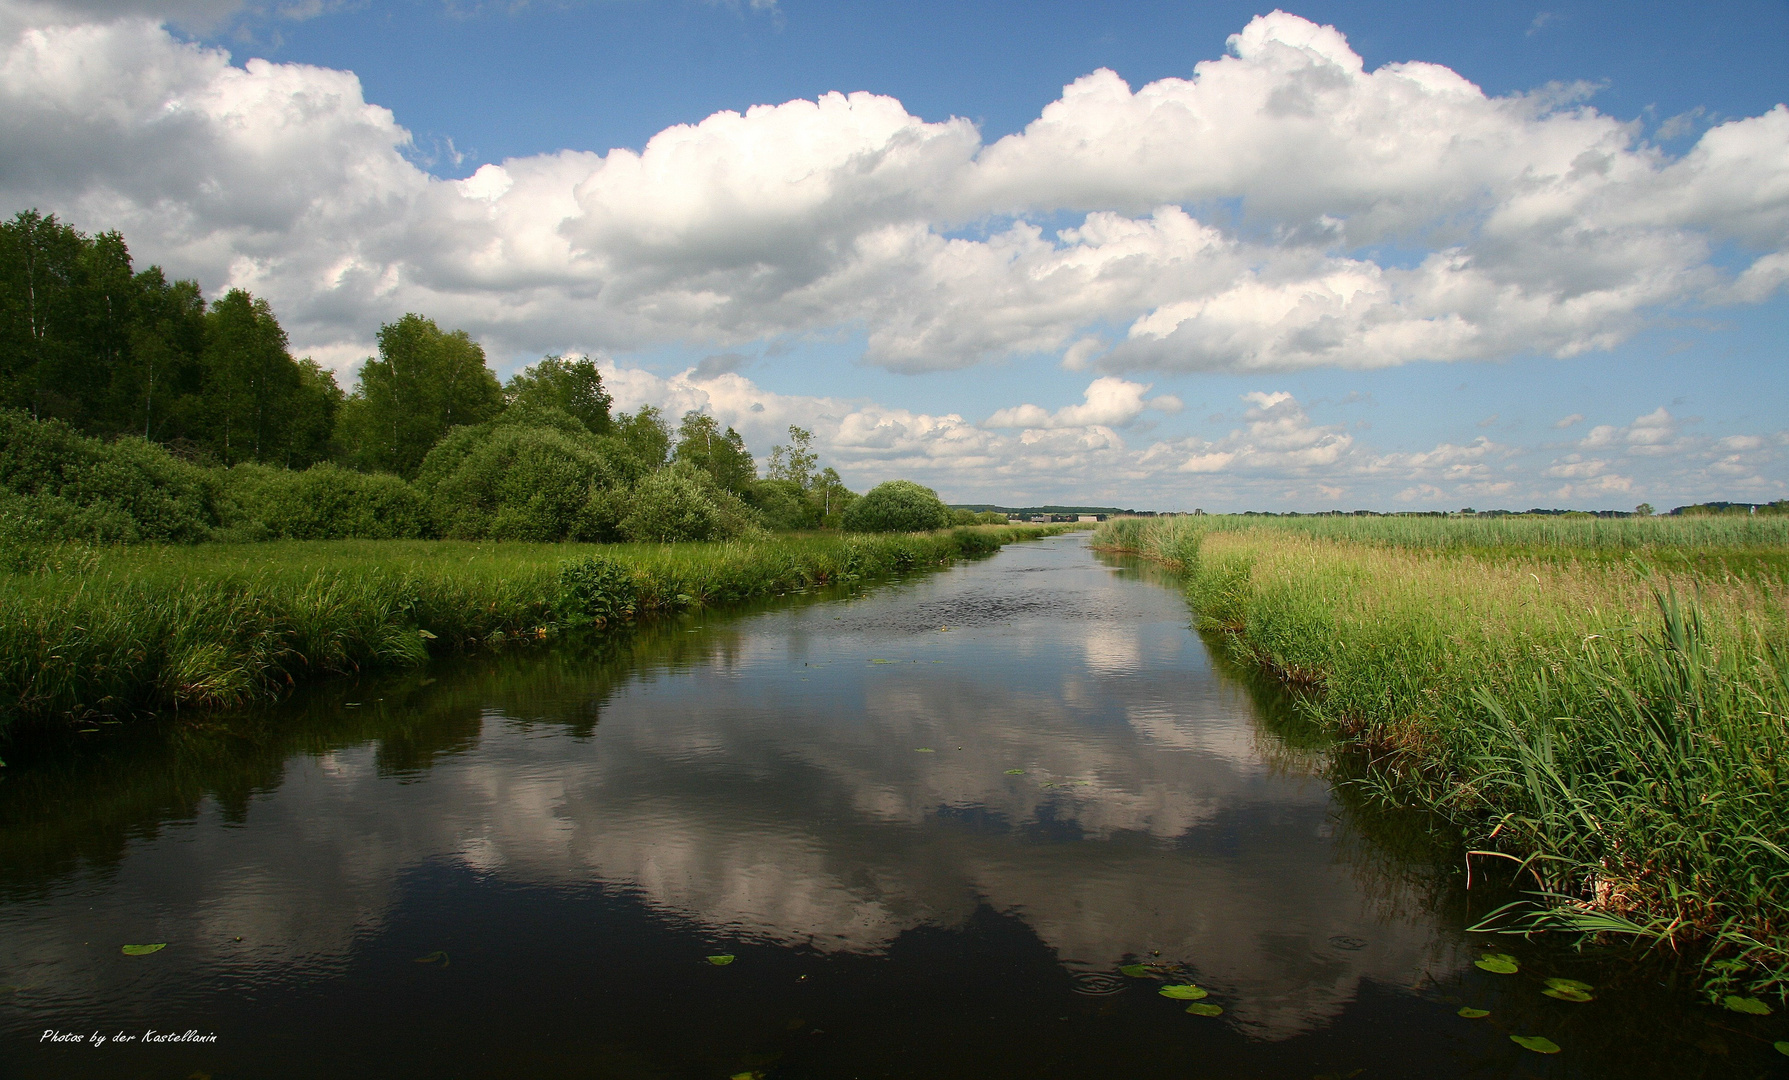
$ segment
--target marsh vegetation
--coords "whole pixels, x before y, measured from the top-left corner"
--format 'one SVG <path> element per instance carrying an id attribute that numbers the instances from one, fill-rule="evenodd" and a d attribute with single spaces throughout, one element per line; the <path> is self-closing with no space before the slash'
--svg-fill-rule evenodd
<path id="1" fill-rule="evenodd" d="M 1664 518 L 1185 518 L 1113 521 L 1098 529 L 1094 543 L 1182 567 L 1196 621 L 1231 654 L 1315 691 L 1300 700 L 1313 719 L 1353 741 L 1367 764 L 1363 782 L 1384 802 L 1433 810 L 1460 830 L 1481 874 L 1501 862 L 1515 867 L 1537 903 L 1501 914 L 1503 927 L 1624 937 L 1694 950 L 1710 993 L 1784 993 L 1789 961 L 1789 517 Z"/>

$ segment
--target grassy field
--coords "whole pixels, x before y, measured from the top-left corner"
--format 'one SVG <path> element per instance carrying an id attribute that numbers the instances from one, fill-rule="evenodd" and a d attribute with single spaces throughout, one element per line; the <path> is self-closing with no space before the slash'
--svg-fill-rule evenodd
<path id="1" fill-rule="evenodd" d="M 880 577 L 990 552 L 1004 544 L 1060 529 L 988 526 L 926 534 L 781 536 L 758 542 L 658 545 L 602 545 L 403 541 L 335 541 L 98 548 L 66 547 L 37 553 L 0 574 L 0 731 L 13 722 L 138 715 L 156 709 L 231 705 L 273 697 L 302 679 L 371 668 L 416 664 L 432 655 L 551 638 L 577 628 L 607 626 L 696 606 L 723 604 L 849 580 Z"/>
<path id="2" fill-rule="evenodd" d="M 1506 857 L 1545 900 L 1520 925 L 1629 935 L 1698 951 L 1709 990 L 1785 994 L 1789 976 L 1789 518 L 1201 518 L 1111 521 L 1095 533 L 1096 545 L 1143 554 L 1183 568 L 1196 621 L 1232 654 L 1315 690 L 1306 707 L 1328 728 L 1355 741 L 1371 760 L 1366 782 L 1390 802 L 1438 811 L 1461 827 L 1478 867 Z"/>

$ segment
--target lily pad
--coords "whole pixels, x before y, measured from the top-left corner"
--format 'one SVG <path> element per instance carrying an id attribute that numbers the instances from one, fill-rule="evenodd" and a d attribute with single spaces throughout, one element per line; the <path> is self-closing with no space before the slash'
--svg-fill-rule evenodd
<path id="1" fill-rule="evenodd" d="M 1024 775 L 1026 770 L 1014 768 L 1014 769 L 1005 770 L 1005 775 Z"/>
<path id="2" fill-rule="evenodd" d="M 1778 1041 L 1774 1043 L 1774 1048 L 1780 1053 L 1789 1057 L 1789 1041 Z"/>
<path id="3" fill-rule="evenodd" d="M 1513 974 L 1519 971 L 1519 965 L 1514 957 L 1508 954 L 1494 953 L 1486 953 L 1481 959 L 1475 962 L 1475 966 L 1488 972 L 1503 974 Z"/>
<path id="4" fill-rule="evenodd" d="M 868 661 L 873 664 L 893 664 L 898 663 L 898 661 L 891 659 L 876 658 Z"/>
<path id="5" fill-rule="evenodd" d="M 733 963 L 736 959 L 735 954 L 718 954 L 705 957 L 706 961 L 712 965 L 717 966 L 725 966 Z"/>
<path id="6" fill-rule="evenodd" d="M 914 751 L 921 753 L 934 753 L 935 749 L 928 747 L 919 747 Z"/>
<path id="7" fill-rule="evenodd" d="M 1578 1003 L 1587 1003 L 1595 1000 L 1594 996 L 1584 991 L 1567 988 L 1550 988 L 1542 992 L 1547 996 L 1560 1000 Z"/>
<path id="8" fill-rule="evenodd" d="M 1197 1002 L 1188 1006 L 1185 1011 L 1190 1014 L 1204 1016 L 1216 1016 L 1224 1013 L 1222 1007 L 1215 1004 L 1204 1002 Z"/>
<path id="9" fill-rule="evenodd" d="M 1729 1010 L 1750 1015 L 1769 1015 L 1772 1011 L 1767 1004 L 1757 998 L 1734 995 L 1728 995 L 1722 999 L 1722 1005 Z"/>
<path id="10" fill-rule="evenodd" d="M 1477 1019 L 1486 1017 L 1490 1015 L 1490 1010 L 1474 1008 L 1469 1006 L 1460 1008 L 1457 1012 L 1458 1016 L 1468 1019 Z"/>
<path id="11" fill-rule="evenodd" d="M 1595 989 L 1593 985 L 1584 982 L 1571 979 L 1554 977 L 1545 980 L 1546 985 L 1550 988 L 1560 990 L 1570 990 L 1587 993 Z"/>
<path id="12" fill-rule="evenodd" d="M 1155 973 L 1154 969 L 1149 965 L 1140 963 L 1125 965 L 1119 968 L 1120 973 L 1128 977 L 1137 978 L 1146 978 L 1153 977 Z"/>
<path id="13" fill-rule="evenodd" d="M 732 1075 L 728 1080 L 762 1080 L 766 1073 L 756 1070 L 737 1073 Z"/>
<path id="14" fill-rule="evenodd" d="M 1509 1039 L 1524 1048 L 1540 1054 L 1555 1054 L 1561 1052 L 1561 1047 L 1546 1037 L 1540 1036 L 1531 1036 L 1511 1035 Z"/>
<path id="15" fill-rule="evenodd" d="M 1157 991 L 1161 996 L 1182 1000 L 1199 1000 L 1208 996 L 1208 991 L 1195 985 L 1190 984 L 1165 985 Z"/>
<path id="16" fill-rule="evenodd" d="M 421 964 L 433 964 L 438 963 L 443 967 L 449 966 L 449 958 L 446 952 L 438 950 L 416 958 L 413 962 Z"/>
<path id="17" fill-rule="evenodd" d="M 156 943 L 154 944 L 129 944 L 121 946 L 121 952 L 128 956 L 139 956 L 152 954 L 165 948 L 167 943 Z"/>

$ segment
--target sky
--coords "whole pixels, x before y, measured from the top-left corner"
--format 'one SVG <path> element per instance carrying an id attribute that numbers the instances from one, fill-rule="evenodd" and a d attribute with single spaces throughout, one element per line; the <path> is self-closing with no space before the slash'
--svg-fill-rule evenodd
<path id="1" fill-rule="evenodd" d="M 240 286 L 271 301 L 298 354 L 316 357 L 350 387 L 380 325 L 413 310 L 474 335 L 501 376 L 551 353 L 596 357 L 620 407 L 712 412 L 762 457 L 797 423 L 856 490 L 896 477 L 920 480 L 952 502 L 1096 504 L 1163 510 L 1621 509 L 1789 495 L 1789 3 L 1309 3 L 1282 10 L 1234 3 L 802 3 L 795 0 L 0 0 L 0 213 L 35 207 L 91 232 L 120 229 L 138 260 L 199 281 L 210 296 Z"/>

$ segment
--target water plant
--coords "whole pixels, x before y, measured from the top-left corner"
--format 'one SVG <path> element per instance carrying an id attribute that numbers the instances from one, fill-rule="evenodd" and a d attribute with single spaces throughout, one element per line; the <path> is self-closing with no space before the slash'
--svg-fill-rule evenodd
<path id="1" fill-rule="evenodd" d="M 1532 895 L 1480 924 L 1485 929 L 1625 938 L 1695 952 L 1709 994 L 1784 994 L 1789 985 L 1789 604 L 1789 520 L 1782 517 L 1564 518 L 1203 517 L 1109 522 L 1094 533 L 1095 545 L 1138 552 L 1182 569 L 1197 623 L 1223 652 L 1311 690 L 1299 703 L 1312 720 L 1349 741 L 1362 768 L 1351 781 L 1386 803 L 1432 810 L 1460 831 L 1471 865 L 1505 864 Z M 1496 954 L 1478 966 L 1503 971 Z"/>

